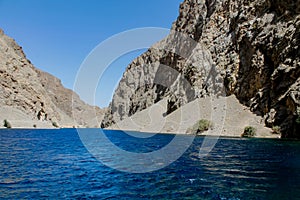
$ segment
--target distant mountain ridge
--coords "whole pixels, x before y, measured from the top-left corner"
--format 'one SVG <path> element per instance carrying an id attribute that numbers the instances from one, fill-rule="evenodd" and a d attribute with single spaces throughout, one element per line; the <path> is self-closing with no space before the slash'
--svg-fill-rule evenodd
<path id="1" fill-rule="evenodd" d="M 97 107 L 91 106 L 82 101 L 77 94 L 71 90 L 64 87 L 59 79 L 34 67 L 26 57 L 21 47 L 11 38 L 4 34 L 3 30 L 0 29 L 0 124 L 6 118 L 12 125 L 12 127 L 31 127 L 35 126 L 41 128 L 57 126 L 62 127 L 99 127 L 103 114 L 103 110 Z M 95 119 L 95 112 L 99 119 Z"/>

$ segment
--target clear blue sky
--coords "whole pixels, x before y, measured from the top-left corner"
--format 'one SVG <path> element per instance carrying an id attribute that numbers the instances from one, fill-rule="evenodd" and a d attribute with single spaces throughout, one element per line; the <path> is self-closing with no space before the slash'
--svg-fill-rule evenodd
<path id="1" fill-rule="evenodd" d="M 69 88 L 73 88 L 74 81 L 78 70 L 81 64 L 90 51 L 107 38 L 124 31 L 135 28 L 148 27 L 155 27 L 170 28 L 172 24 L 177 18 L 179 5 L 184 0 L 0 0 L 0 27 L 8 35 L 14 38 L 18 44 L 22 46 L 28 59 L 38 68 L 50 73 L 61 79 L 65 87 Z M 135 57 L 139 55 L 142 51 L 137 51 L 124 56 L 114 63 L 114 67 L 111 80 L 107 85 L 107 91 L 96 91 L 100 96 L 95 103 L 101 107 L 107 106 L 110 100 L 113 90 L 127 65 Z"/>

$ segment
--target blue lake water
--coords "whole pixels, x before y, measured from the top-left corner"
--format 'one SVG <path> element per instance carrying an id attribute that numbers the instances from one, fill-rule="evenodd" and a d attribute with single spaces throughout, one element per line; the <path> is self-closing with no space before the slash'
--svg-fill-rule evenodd
<path id="1" fill-rule="evenodd" d="M 189 149 L 176 161 L 161 170 L 142 174 L 122 172 L 106 167 L 89 153 L 82 143 L 76 129 L 40 130 L 10 130 L 2 129 L 0 133 L 0 199 L 217 199 L 224 200 L 229 199 L 233 200 L 242 199 L 300 199 L 300 142 L 283 140 L 267 139 L 235 139 L 221 138 L 207 157 L 199 158 L 198 153 L 204 138 L 197 136 Z M 166 145 L 173 139 L 175 135 L 159 135 L 146 139 L 133 138 L 119 131 L 104 131 L 110 140 L 124 150 L 135 152 L 150 152 Z M 118 156 L 110 158 L 118 160 Z"/>

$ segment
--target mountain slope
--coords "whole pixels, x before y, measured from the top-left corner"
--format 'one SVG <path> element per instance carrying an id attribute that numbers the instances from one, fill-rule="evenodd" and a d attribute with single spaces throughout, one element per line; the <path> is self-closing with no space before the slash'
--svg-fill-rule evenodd
<path id="1" fill-rule="evenodd" d="M 26 57 L 21 47 L 11 38 L 5 35 L 3 31 L 0 28 L 0 111 L 1 109 L 0 120 L 2 121 L 6 119 L 11 122 L 13 127 L 33 127 L 34 124 L 38 127 L 53 127 L 52 124 L 56 124 L 60 126 L 67 127 L 79 126 L 88 127 L 93 127 L 98 126 L 98 122 L 93 116 L 93 112 L 97 112 L 100 121 L 103 115 L 101 110 L 97 107 L 93 107 L 86 104 L 80 100 L 79 96 L 70 90 L 63 87 L 60 80 L 49 74 L 40 70 L 36 69 Z M 72 101 L 74 104 L 75 109 L 72 109 Z"/>
<path id="2" fill-rule="evenodd" d="M 205 135 L 240 137 L 243 132 L 244 127 L 251 126 L 255 128 L 257 137 L 272 138 L 278 138 L 278 135 L 272 134 L 272 130 L 265 127 L 261 117 L 250 112 L 248 108 L 239 103 L 235 96 L 231 95 L 232 96 L 217 98 L 213 102 L 211 98 L 199 98 L 184 105 L 164 118 L 163 114 L 166 110 L 166 101 L 162 100 L 146 109 L 140 112 L 138 112 L 129 118 L 127 118 L 111 126 L 110 129 L 116 129 L 145 132 L 154 133 L 174 133 L 183 134 L 200 119 L 207 119 L 214 124 L 212 130 L 208 130 Z M 212 112 L 211 109 L 212 105 L 222 104 L 227 101 L 226 108 L 223 112 L 218 111 Z M 198 114 L 190 114 L 196 112 Z"/>
<path id="3" fill-rule="evenodd" d="M 101 126 L 106 127 L 149 107 L 162 99 L 167 99 L 167 114 L 196 98 L 201 98 L 216 92 L 214 85 L 222 83 L 224 87 L 224 94 L 229 95 L 234 94 L 241 103 L 251 108 L 251 111 L 263 117 L 267 126 L 281 126 L 282 137 L 300 137 L 299 125 L 300 117 L 300 52 L 299 48 L 300 6 L 300 0 L 279 1 L 263 0 L 239 0 L 235 1 L 225 0 L 185 0 L 180 6 L 179 17 L 173 24 L 172 29 L 175 33 L 171 32 L 169 36 L 159 43 L 167 50 L 158 49 L 155 45 L 129 65 L 121 80 Z M 198 43 L 200 47 L 179 38 L 176 32 L 183 33 Z M 162 76 L 164 80 L 168 79 L 167 88 L 155 83 L 156 76 Z M 160 69 L 164 65 L 177 71 L 168 77 L 168 71 Z M 168 45 L 180 50 L 181 56 L 167 49 Z M 191 87 L 186 87 L 189 83 Z"/>

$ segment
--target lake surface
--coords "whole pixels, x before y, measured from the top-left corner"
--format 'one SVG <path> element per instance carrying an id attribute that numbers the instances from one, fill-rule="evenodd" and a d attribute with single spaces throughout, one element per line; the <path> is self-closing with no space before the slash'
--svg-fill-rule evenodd
<path id="1" fill-rule="evenodd" d="M 199 150 L 204 139 L 203 137 L 196 137 L 189 149 L 176 161 L 160 170 L 143 174 L 122 172 L 106 167 L 89 153 L 82 143 L 76 129 L 40 130 L 10 130 L 2 129 L 0 133 L 0 199 L 214 199 L 218 200 L 257 199 L 300 199 L 300 141 L 287 141 L 271 139 L 220 139 L 207 157 L 199 158 Z M 113 143 L 128 151 L 137 152 L 149 152 L 160 148 L 166 145 L 173 139 L 175 135 L 159 135 L 146 139 L 133 138 L 120 131 L 105 131 L 106 136 L 111 139 Z"/>

